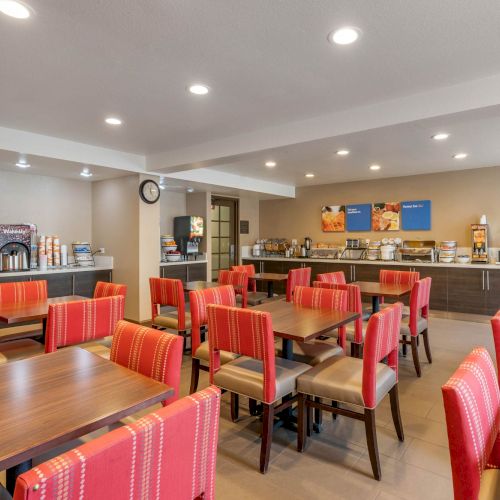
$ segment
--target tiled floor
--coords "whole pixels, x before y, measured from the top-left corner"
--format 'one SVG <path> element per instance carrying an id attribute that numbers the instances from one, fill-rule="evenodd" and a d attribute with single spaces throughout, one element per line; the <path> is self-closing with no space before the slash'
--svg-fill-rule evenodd
<path id="1" fill-rule="evenodd" d="M 324 415 L 324 432 L 309 439 L 306 451 L 302 455 L 296 452 L 296 434 L 281 428 L 274 433 L 269 472 L 262 476 L 258 471 L 260 445 L 258 420 L 242 409 L 240 413 L 240 421 L 234 424 L 230 421 L 228 397 L 224 395 L 221 412 L 219 446 L 217 461 L 217 499 L 352 499 L 372 500 L 419 499 L 431 500 L 453 498 L 445 422 L 440 387 L 445 382 L 468 352 L 476 345 L 485 345 L 494 357 L 491 331 L 488 324 L 453 320 L 433 317 L 429 329 L 434 362 L 430 366 L 426 361 L 424 350 L 421 345 L 422 376 L 419 380 L 415 374 L 411 356 L 400 358 L 400 400 L 405 436 L 405 442 L 399 443 L 392 423 L 388 398 L 377 409 L 377 428 L 383 479 L 379 482 L 373 479 L 365 440 L 364 423 L 339 416 L 334 423 L 329 415 Z M 186 357 L 183 365 L 182 382 L 182 395 L 188 394 L 190 375 L 190 359 Z M 202 371 L 200 388 L 208 384 L 208 375 Z M 74 441 L 66 446 L 70 448 L 79 443 Z"/>

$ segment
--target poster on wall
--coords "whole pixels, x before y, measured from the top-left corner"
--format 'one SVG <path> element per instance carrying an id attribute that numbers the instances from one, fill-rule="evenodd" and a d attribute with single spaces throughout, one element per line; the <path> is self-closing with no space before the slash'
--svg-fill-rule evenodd
<path id="1" fill-rule="evenodd" d="M 339 206 L 323 206 L 321 210 L 321 214 L 322 232 L 345 232 L 345 208 L 344 204 Z"/>
<path id="2" fill-rule="evenodd" d="M 373 231 L 396 231 L 400 230 L 400 212 L 401 208 L 399 202 L 384 202 L 382 203 L 377 203 L 373 204 L 372 215 L 372 227 Z"/>
<path id="3" fill-rule="evenodd" d="M 405 230 L 431 230 L 431 200 L 418 200 L 416 201 L 405 201 L 401 202 L 401 207 L 402 229 Z"/>
<path id="4" fill-rule="evenodd" d="M 347 231 L 371 231 L 371 220 L 372 204 L 357 204 L 355 205 L 346 205 L 346 223 Z"/>

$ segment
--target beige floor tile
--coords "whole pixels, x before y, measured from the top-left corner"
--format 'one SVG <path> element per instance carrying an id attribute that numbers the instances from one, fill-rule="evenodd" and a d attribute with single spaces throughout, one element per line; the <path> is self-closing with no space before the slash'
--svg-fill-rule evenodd
<path id="1" fill-rule="evenodd" d="M 439 446 L 414 438 L 406 450 L 403 456 L 403 461 L 409 465 L 413 465 L 447 478 L 451 478 L 450 456 L 448 448 Z"/>

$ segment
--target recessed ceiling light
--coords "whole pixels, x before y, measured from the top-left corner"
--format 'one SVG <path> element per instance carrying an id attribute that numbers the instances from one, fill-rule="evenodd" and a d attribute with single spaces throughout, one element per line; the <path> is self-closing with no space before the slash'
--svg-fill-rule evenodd
<path id="1" fill-rule="evenodd" d="M 315 174 L 313 173 L 306 173 L 305 176 L 307 178 L 314 178 L 315 176 Z"/>
<path id="2" fill-rule="evenodd" d="M 167 187 L 165 185 L 161 184 L 159 184 L 159 188 L 162 190 L 163 190 Z"/>
<path id="3" fill-rule="evenodd" d="M 194 188 L 190 188 L 192 187 L 188 188 L 187 187 L 187 191 L 188 193 L 192 193 L 194 192 Z"/>
<path id="4" fill-rule="evenodd" d="M 122 120 L 116 117 L 109 117 L 105 119 L 105 121 L 107 124 L 117 126 L 122 125 Z"/>
<path id="5" fill-rule="evenodd" d="M 82 176 L 87 177 L 91 177 L 93 175 L 90 171 L 89 168 L 85 167 L 80 174 Z"/>
<path id="6" fill-rule="evenodd" d="M 341 149 L 337 151 L 336 150 L 336 154 L 340 156 L 344 156 L 349 155 L 350 151 L 345 149 Z"/>
<path id="7" fill-rule="evenodd" d="M 358 39 L 360 35 L 360 31 L 358 28 L 352 27 L 347 26 L 333 31 L 328 35 L 328 40 L 332 43 L 340 45 L 346 45 L 354 43 Z"/>
<path id="8" fill-rule="evenodd" d="M 16 163 L 16 166 L 20 168 L 28 168 L 32 166 L 30 164 L 23 161 L 20 161 Z"/>
<path id="9" fill-rule="evenodd" d="M 458 153 L 453 156 L 454 159 L 464 159 L 469 155 L 466 153 Z"/>
<path id="10" fill-rule="evenodd" d="M 274 161 L 267 161 L 265 164 L 265 166 L 269 168 L 273 168 L 276 167 L 276 162 Z"/>
<path id="11" fill-rule="evenodd" d="M 381 166 L 376 164 L 369 166 L 370 170 L 376 171 L 381 169 Z"/>
<path id="12" fill-rule="evenodd" d="M 192 93 L 198 95 L 204 95 L 208 94 L 209 90 L 209 87 L 203 84 L 194 84 L 189 86 L 188 90 Z"/>
<path id="13" fill-rule="evenodd" d="M 449 134 L 447 133 L 438 133 L 434 135 L 433 134 L 432 139 L 439 141 L 444 140 L 446 140 L 449 136 Z"/>
<path id="14" fill-rule="evenodd" d="M 30 17 L 30 10 L 26 6 L 21 3 L 17 1 L 11 0 L 0 0 L 0 12 L 8 16 L 19 19 L 25 19 Z"/>

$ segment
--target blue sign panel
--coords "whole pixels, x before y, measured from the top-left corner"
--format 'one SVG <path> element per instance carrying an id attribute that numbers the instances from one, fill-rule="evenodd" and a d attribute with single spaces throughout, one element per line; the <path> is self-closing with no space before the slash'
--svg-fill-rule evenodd
<path id="1" fill-rule="evenodd" d="M 358 204 L 356 205 L 346 205 L 346 213 L 347 231 L 371 231 L 371 220 L 372 204 Z"/>
<path id="2" fill-rule="evenodd" d="M 431 230 L 431 200 L 419 200 L 417 201 L 406 201 L 401 203 L 402 223 L 402 230 Z"/>

